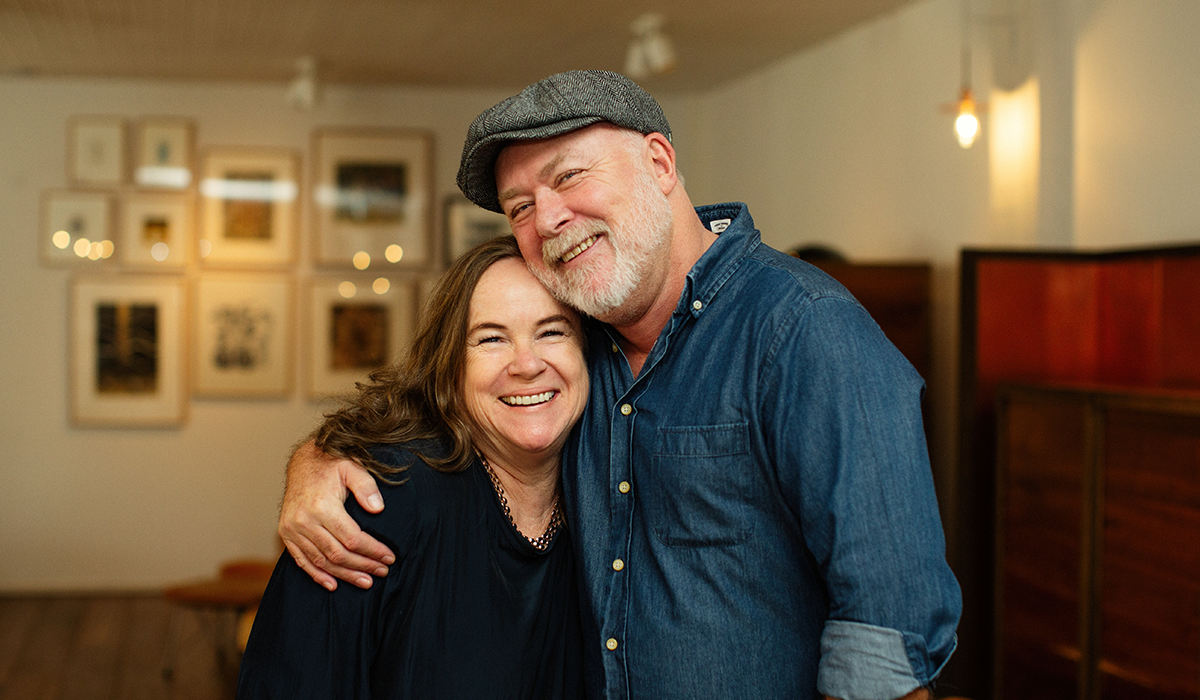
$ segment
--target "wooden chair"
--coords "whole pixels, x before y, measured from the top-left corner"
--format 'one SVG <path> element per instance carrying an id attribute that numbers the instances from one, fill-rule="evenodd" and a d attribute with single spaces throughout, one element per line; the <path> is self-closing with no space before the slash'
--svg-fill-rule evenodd
<path id="1" fill-rule="evenodd" d="M 194 611 L 198 620 L 201 633 L 207 635 L 223 671 L 236 670 L 234 661 L 244 649 L 249 630 L 249 622 L 260 601 L 275 565 L 274 561 L 249 559 L 229 561 L 221 566 L 217 577 L 169 587 L 163 591 L 164 598 L 180 607 Z M 178 616 L 173 610 L 163 662 L 162 675 L 169 682 L 173 677 L 178 653 L 185 641 Z"/>

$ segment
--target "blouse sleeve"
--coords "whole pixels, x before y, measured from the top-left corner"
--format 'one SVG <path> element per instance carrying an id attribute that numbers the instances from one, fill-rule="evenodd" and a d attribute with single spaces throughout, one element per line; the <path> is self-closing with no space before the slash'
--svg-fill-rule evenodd
<path id="1" fill-rule="evenodd" d="M 237 697 L 241 700 L 316 698 L 336 698 L 350 700 L 366 700 L 370 695 L 370 668 L 377 646 L 377 615 L 384 586 L 382 580 L 366 591 L 344 583 L 331 593 L 314 582 L 285 551 L 278 562 L 259 607 L 240 668 Z"/>

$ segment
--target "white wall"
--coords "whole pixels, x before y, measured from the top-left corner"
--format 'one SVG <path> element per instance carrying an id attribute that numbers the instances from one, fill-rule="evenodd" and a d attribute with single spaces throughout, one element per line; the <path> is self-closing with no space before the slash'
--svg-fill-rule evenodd
<path id="1" fill-rule="evenodd" d="M 964 246 L 1031 245 L 1126 246 L 1200 240 L 1200 131 L 1193 127 L 1200 103 L 1199 51 L 1200 7 L 1192 0 L 1039 0 L 1033 71 L 1043 93 L 1065 85 L 1074 99 L 1042 94 L 1038 200 L 1028 202 L 1038 231 L 1013 231 L 994 210 L 993 165 L 986 140 L 965 152 L 953 140 L 950 117 L 937 111 L 958 90 L 961 4 L 956 0 L 924 0 L 732 83 L 693 95 L 664 95 L 648 80 L 671 120 L 689 192 L 697 203 L 746 200 L 767 242 L 783 249 L 805 242 L 831 243 L 861 261 L 924 259 L 935 264 L 935 349 L 940 363 L 930 381 L 943 507 L 953 494 L 953 403 L 958 250 Z M 189 422 L 179 430 L 80 430 L 68 425 L 66 366 L 68 272 L 44 268 L 37 263 L 38 198 L 44 189 L 65 185 L 65 121 L 74 114 L 181 115 L 197 120 L 199 144 L 288 146 L 305 152 L 316 125 L 418 126 L 435 132 L 437 199 L 451 192 L 465 125 L 479 110 L 508 94 L 408 89 L 331 89 L 319 109 L 303 115 L 284 106 L 283 86 L 46 80 L 0 77 L 0 242 L 0 325 L 0 429 L 6 447 L 0 465 L 0 590 L 134 588 L 210 573 L 223 558 L 271 554 L 283 461 L 291 443 L 313 425 L 323 407 L 296 395 L 285 401 L 192 401 Z M 992 80 L 986 36 L 977 28 L 973 35 L 976 88 L 986 100 Z"/>
<path id="2" fill-rule="evenodd" d="M 277 548 L 274 526 L 284 461 L 292 443 L 310 430 L 328 406 L 302 397 L 298 363 L 293 396 L 286 400 L 191 400 L 189 417 L 183 428 L 147 430 L 83 429 L 70 426 L 67 413 L 68 270 L 46 268 L 38 263 L 39 198 L 45 189 L 66 186 L 65 139 L 67 119 L 77 114 L 112 114 L 125 116 L 180 115 L 196 120 L 198 145 L 278 146 L 307 152 L 312 129 L 319 125 L 372 125 L 425 128 L 435 132 L 436 210 L 445 194 L 455 192 L 454 177 L 466 125 L 482 109 L 507 94 L 388 89 L 329 89 L 321 106 L 307 114 L 286 107 L 283 85 L 200 84 L 0 78 L 0 290 L 0 359 L 0 432 L 4 439 L 0 481 L 0 591 L 157 587 L 174 580 L 211 574 L 220 561 L 238 556 L 273 556 Z M 307 230 L 302 226 L 301 255 L 307 252 Z"/>
<path id="3" fill-rule="evenodd" d="M 1200 238 L 1200 133 L 1196 119 L 1200 112 L 1200 4 L 1192 0 L 1081 0 L 1076 97 L 1077 196 L 1076 200 L 1077 242 L 1086 247 L 1114 247 L 1152 245 L 1167 242 L 1194 242 Z"/>

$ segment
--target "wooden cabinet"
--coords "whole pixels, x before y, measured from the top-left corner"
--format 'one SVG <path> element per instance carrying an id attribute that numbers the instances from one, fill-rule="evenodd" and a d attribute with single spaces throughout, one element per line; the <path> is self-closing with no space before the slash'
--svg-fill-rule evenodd
<path id="1" fill-rule="evenodd" d="M 994 698 L 1030 700 L 1173 700 L 1200 697 L 1200 393 L 1003 385 L 997 391 L 996 669 Z"/>

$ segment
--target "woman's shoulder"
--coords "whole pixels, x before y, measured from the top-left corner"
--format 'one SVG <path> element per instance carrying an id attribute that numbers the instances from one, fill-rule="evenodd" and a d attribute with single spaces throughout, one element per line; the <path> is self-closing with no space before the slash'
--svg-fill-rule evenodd
<path id="1" fill-rule="evenodd" d="M 378 514 L 368 513 L 358 505 L 353 496 L 347 499 L 347 510 L 363 529 L 393 548 L 392 540 L 404 549 L 404 539 L 413 539 L 470 506 L 477 488 L 471 466 L 460 472 L 445 472 L 431 466 L 427 460 L 446 454 L 447 446 L 437 441 L 418 441 L 404 444 L 378 444 L 369 448 L 373 457 L 383 464 L 396 470 L 394 474 L 374 477 L 384 501 L 384 510 Z"/>

